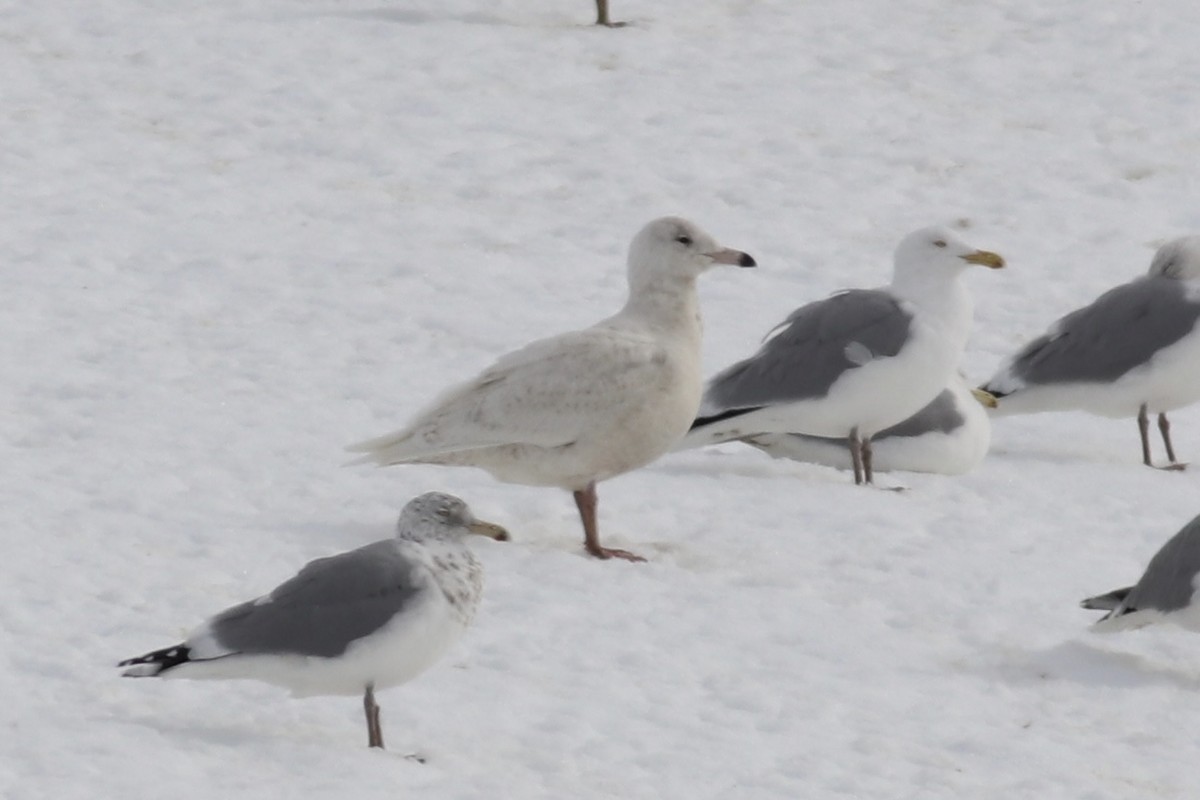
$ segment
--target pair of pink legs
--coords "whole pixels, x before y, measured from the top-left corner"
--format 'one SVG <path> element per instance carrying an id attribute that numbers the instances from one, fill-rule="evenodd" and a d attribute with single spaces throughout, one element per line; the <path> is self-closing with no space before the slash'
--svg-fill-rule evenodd
<path id="1" fill-rule="evenodd" d="M 1177 471 L 1184 470 L 1187 464 L 1177 462 L 1170 437 L 1170 424 L 1165 413 L 1158 413 L 1158 427 L 1165 446 L 1169 464 L 1155 468 L 1164 470 Z M 1143 404 L 1139 409 L 1137 420 L 1140 435 L 1144 465 L 1154 467 L 1151 457 L 1149 437 L 1149 422 L 1147 406 Z"/>

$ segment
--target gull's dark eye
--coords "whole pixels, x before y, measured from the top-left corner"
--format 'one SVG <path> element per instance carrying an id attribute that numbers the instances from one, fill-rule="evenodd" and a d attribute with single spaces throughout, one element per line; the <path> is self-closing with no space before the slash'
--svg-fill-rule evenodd
<path id="1" fill-rule="evenodd" d="M 686 235 L 687 234 L 683 234 L 676 237 L 675 241 L 676 241 L 686 246 L 690 246 L 693 242 L 692 238 Z"/>
<path id="2" fill-rule="evenodd" d="M 932 243 L 939 248 L 944 248 L 947 246 L 947 242 L 944 240 L 937 240 Z"/>

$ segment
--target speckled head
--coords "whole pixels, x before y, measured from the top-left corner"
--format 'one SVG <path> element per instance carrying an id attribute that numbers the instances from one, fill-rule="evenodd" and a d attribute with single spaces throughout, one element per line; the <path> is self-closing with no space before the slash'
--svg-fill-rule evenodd
<path id="1" fill-rule="evenodd" d="M 1149 275 L 1181 280 L 1189 280 L 1200 278 L 1200 236 L 1193 235 L 1174 239 L 1161 246 L 1155 253 L 1148 271 Z"/>
<path id="2" fill-rule="evenodd" d="M 482 535 L 500 541 L 507 541 L 510 537 L 504 527 L 477 519 L 463 500 L 455 496 L 439 492 L 429 492 L 410 500 L 401 512 L 397 525 L 397 536 L 401 538 L 422 539 L 434 536 L 460 536 L 467 533 Z"/>

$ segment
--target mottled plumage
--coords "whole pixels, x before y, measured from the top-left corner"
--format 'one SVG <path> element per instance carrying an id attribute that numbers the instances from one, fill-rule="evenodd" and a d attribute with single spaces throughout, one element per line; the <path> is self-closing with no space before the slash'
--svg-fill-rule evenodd
<path id="1" fill-rule="evenodd" d="M 688 429 L 701 397 L 700 352 L 701 330 L 695 280 L 716 263 L 752 267 L 756 262 L 745 253 L 720 247 L 710 236 L 688 221 L 671 217 L 650 222 L 632 241 L 628 259 L 629 299 L 621 312 L 588 328 L 537 341 L 504 357 L 474 379 L 449 390 L 400 431 L 351 446 L 351 450 L 365 454 L 361 461 L 385 465 L 416 463 L 479 467 L 505 482 L 562 488 L 573 491 L 584 528 L 587 551 L 599 557 L 638 558 L 630 553 L 600 546 L 595 516 L 596 483 L 647 464 L 666 451 Z"/>
<path id="2" fill-rule="evenodd" d="M 179 644 L 120 662 L 126 676 L 204 679 L 255 679 L 287 687 L 298 695 L 367 693 L 370 742 L 382 746 L 377 707 L 372 722 L 373 690 L 405 683 L 428 667 L 461 635 L 476 613 L 482 590 L 482 567 L 463 540 L 468 532 L 506 540 L 507 534 L 497 526 L 476 520 L 463 501 L 447 494 L 428 493 L 409 502 L 400 516 L 395 537 L 307 564 L 298 574 L 264 596 L 232 607 L 210 618 Z"/>

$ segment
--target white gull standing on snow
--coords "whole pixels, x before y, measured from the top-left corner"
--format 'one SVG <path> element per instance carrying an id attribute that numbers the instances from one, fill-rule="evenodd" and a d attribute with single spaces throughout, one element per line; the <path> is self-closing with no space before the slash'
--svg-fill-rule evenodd
<path id="1" fill-rule="evenodd" d="M 766 434 L 801 433 L 842 439 L 848 446 L 856 483 L 873 483 L 872 436 L 918 412 L 946 387 L 963 354 L 972 319 L 972 302 L 959 277 L 970 264 L 1000 269 L 1004 262 L 998 254 L 972 248 L 945 227 L 931 227 L 907 235 L 896 248 L 892 282 L 884 288 L 848 290 L 797 309 L 773 331 L 755 355 L 722 371 L 709 382 L 698 417 L 677 450 Z"/>
<path id="2" fill-rule="evenodd" d="M 482 567 L 463 539 L 469 532 L 507 541 L 508 536 L 502 527 L 476 519 L 462 499 L 433 491 L 409 501 L 399 518 L 395 537 L 307 564 L 298 574 L 265 595 L 230 608 L 210 618 L 179 644 L 120 662 L 125 676 L 197 679 L 254 679 L 290 688 L 295 696 L 362 693 L 370 747 L 384 747 L 374 691 L 407 682 L 433 664 L 462 634 L 476 613 L 482 589 Z"/>
<path id="3" fill-rule="evenodd" d="M 1200 402 L 1200 235 L 1174 239 L 1157 250 L 1146 275 L 1107 291 L 1090 304 L 1072 312 L 1053 323 L 1047 332 L 1013 355 L 982 388 L 997 398 L 996 415 L 1077 409 L 1108 417 L 1137 417 L 1144 465 L 1152 466 L 1149 438 L 1149 413 L 1158 413 L 1158 425 L 1170 462 L 1162 469 L 1181 470 L 1185 465 L 1177 462 L 1171 440 L 1166 412 Z"/>
<path id="4" fill-rule="evenodd" d="M 1200 575 L 1200 515 L 1186 525 L 1164 544 L 1151 560 L 1137 584 L 1083 600 L 1080 604 L 1087 609 L 1109 611 L 1106 615 L 1092 625 L 1097 632 L 1112 632 L 1136 628 L 1159 622 L 1169 622 L 1200 633 L 1200 601 L 1197 597 L 1197 579 Z"/>
<path id="5" fill-rule="evenodd" d="M 991 437 L 990 421 L 984 406 L 995 404 L 988 396 L 980 397 L 957 372 L 946 388 L 917 413 L 896 424 L 877 433 L 870 439 L 875 471 L 899 470 L 953 475 L 966 473 L 975 467 L 987 453 Z M 841 469 L 852 469 L 852 463 L 845 439 L 794 433 L 768 433 L 747 437 L 741 440 L 775 457 L 820 464 Z"/>
<path id="6" fill-rule="evenodd" d="M 756 261 L 744 252 L 721 247 L 712 237 L 687 220 L 668 216 L 649 223 L 633 238 L 628 255 L 629 298 L 621 312 L 590 327 L 540 340 L 505 356 L 475 378 L 446 392 L 402 430 L 348 448 L 366 454 L 360 461 L 384 465 L 419 463 L 479 467 L 505 482 L 562 488 L 572 492 L 581 518 L 587 551 L 594 556 L 642 560 L 628 551 L 600 546 L 596 515 L 596 483 L 647 464 L 668 450 L 687 430 L 699 404 L 702 388 L 700 365 L 701 325 L 695 279 L 717 263 L 753 267 Z"/>

